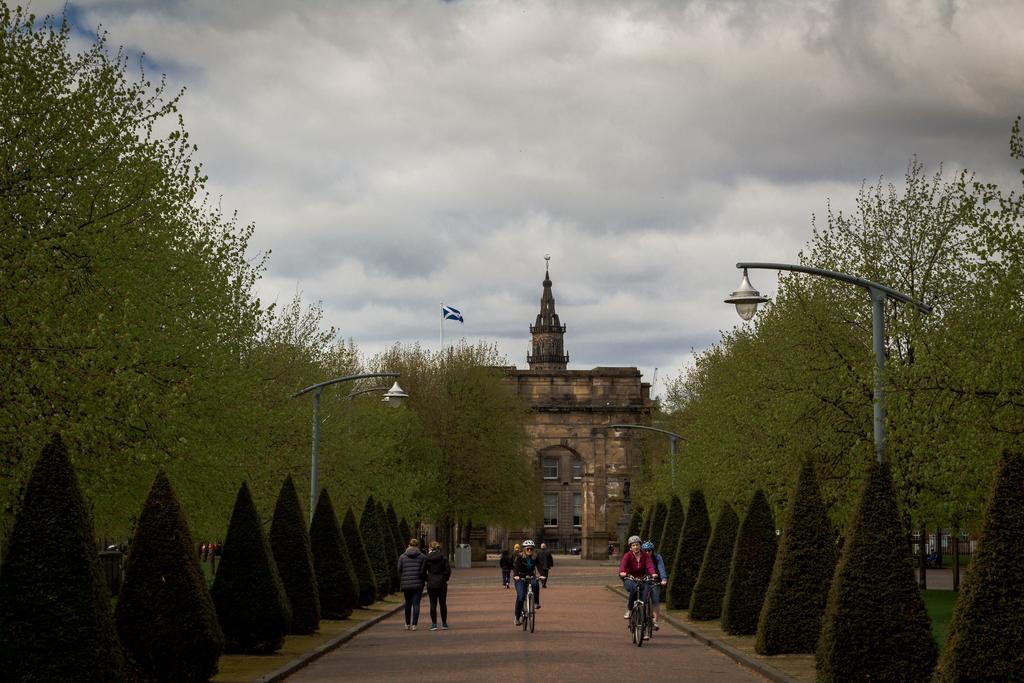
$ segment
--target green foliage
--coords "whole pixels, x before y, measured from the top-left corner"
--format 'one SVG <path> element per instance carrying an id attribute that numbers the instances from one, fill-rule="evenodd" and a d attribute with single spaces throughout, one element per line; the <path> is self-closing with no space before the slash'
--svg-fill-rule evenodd
<path id="1" fill-rule="evenodd" d="M 319 496 L 310 531 L 310 540 L 317 584 L 319 588 L 319 605 L 322 617 L 326 619 L 347 619 L 359 604 L 359 586 L 351 549 L 345 542 L 329 493 L 324 489 Z"/>
<path id="2" fill-rule="evenodd" d="M 689 605 L 689 618 L 696 620 L 713 620 L 721 617 L 722 605 L 730 575 L 730 569 L 739 521 L 731 505 L 723 502 L 706 549 L 698 577 L 693 588 Z"/>
<path id="3" fill-rule="evenodd" d="M 644 510 L 643 521 L 641 528 L 641 533 L 639 534 L 641 538 L 649 538 L 656 513 L 656 503 L 649 506 Z M 626 548 L 622 551 L 625 552 Z"/>
<path id="4" fill-rule="evenodd" d="M 360 518 L 359 529 L 374 576 L 378 592 L 377 597 L 382 600 L 391 590 L 391 583 L 390 560 L 387 554 L 386 543 L 377 514 L 376 503 L 371 495 L 366 501 Z"/>
<path id="5" fill-rule="evenodd" d="M 871 462 L 859 506 L 842 553 L 830 591 L 816 654 L 816 666 L 820 681 L 876 680 L 895 681 L 930 681 L 937 654 L 937 648 L 907 553 L 905 534 L 900 522 L 889 465 Z"/>
<path id="6" fill-rule="evenodd" d="M 665 526 L 668 510 L 667 504 L 660 501 L 656 503 L 655 510 L 649 535 L 643 537 L 644 540 L 652 540 L 656 545 L 660 539 Z"/>
<path id="7" fill-rule="evenodd" d="M 131 680 L 156 681 L 206 681 L 217 672 L 217 664 L 224 647 L 224 638 L 204 575 L 196 554 L 196 545 L 176 493 L 166 473 L 161 470 L 156 475 L 142 510 L 127 560 L 125 581 L 118 597 L 115 615 L 118 634 L 127 654 Z"/>
<path id="8" fill-rule="evenodd" d="M 625 536 L 627 539 L 634 535 L 639 535 L 642 529 L 644 514 L 643 508 L 639 505 L 634 504 L 627 528 Z"/>
<path id="9" fill-rule="evenodd" d="M 830 588 L 838 556 L 835 538 L 820 491 L 812 458 L 807 457 L 802 466 L 786 511 L 779 551 L 760 616 L 755 647 L 758 653 L 767 655 L 815 652 Z"/>
<path id="10" fill-rule="evenodd" d="M 403 534 L 393 505 L 389 501 L 386 511 L 386 517 L 388 526 L 395 544 L 395 555 L 397 564 L 397 557 L 403 553 L 410 537 Z"/>
<path id="11" fill-rule="evenodd" d="M 405 518 L 402 518 L 400 525 L 400 536 L 406 543 L 413 538 L 413 532 L 411 526 Z"/>
<path id="12" fill-rule="evenodd" d="M 343 537 L 348 550 L 358 587 L 358 604 L 362 607 L 368 606 L 377 600 L 378 592 L 376 577 L 367 552 L 360 529 L 352 509 L 348 508 L 342 526 Z"/>
<path id="13" fill-rule="evenodd" d="M 231 653 L 266 654 L 278 651 L 290 626 L 291 610 L 265 534 L 247 484 L 243 482 L 238 493 L 223 546 L 222 555 L 211 591 L 225 639 L 225 651 Z"/>
<path id="14" fill-rule="evenodd" d="M 936 677 L 937 681 L 1024 680 L 1024 501 L 1021 496 L 1024 486 L 1024 454 L 1004 450 L 990 495 L 979 545 L 956 604 L 945 648 L 940 659 Z"/>
<path id="15" fill-rule="evenodd" d="M 757 632 L 758 620 L 776 559 L 777 547 L 776 530 L 772 511 L 762 490 L 757 490 L 738 529 L 729 574 L 728 584 L 722 606 L 721 626 L 726 632 L 735 635 L 752 635 Z"/>
<path id="16" fill-rule="evenodd" d="M 670 609 L 687 609 L 690 603 L 692 590 L 699 574 L 704 554 L 710 535 L 710 521 L 704 495 L 700 489 L 692 491 L 674 563 L 669 571 L 668 598 L 667 603 Z"/>
<path id="17" fill-rule="evenodd" d="M 671 494 L 665 526 L 660 538 L 656 541 L 656 549 L 662 554 L 667 571 L 673 566 L 685 517 L 681 502 L 676 494 Z"/>
<path id="18" fill-rule="evenodd" d="M 36 462 L 26 487 L 24 499 L 0 567 L 0 669 L 7 680 L 76 680 L 86 671 L 93 681 L 120 681 L 123 677 L 123 658 L 110 609 L 110 596 L 102 576 L 89 514 L 61 436 L 54 435 Z"/>
<path id="19" fill-rule="evenodd" d="M 378 501 L 376 505 L 376 516 L 379 528 L 383 537 L 387 566 L 389 572 L 391 592 L 393 593 L 399 591 L 399 577 L 397 565 L 399 553 L 395 551 L 396 541 L 391 530 L 386 511 L 382 503 Z"/>
<path id="20" fill-rule="evenodd" d="M 317 577 L 314 572 L 310 537 L 307 531 L 302 511 L 292 478 L 289 473 L 282 484 L 275 508 L 268 539 L 278 572 L 290 606 L 292 615 L 289 634 L 307 634 L 315 632 L 319 628 L 320 612 L 320 600 Z M 333 525 L 337 533 L 337 520 Z"/>

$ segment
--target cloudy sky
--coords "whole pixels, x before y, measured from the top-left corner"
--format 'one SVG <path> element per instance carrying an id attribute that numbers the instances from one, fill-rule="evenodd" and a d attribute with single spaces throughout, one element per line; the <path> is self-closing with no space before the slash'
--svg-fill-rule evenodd
<path id="1" fill-rule="evenodd" d="M 605 2 L 502 1 L 194 2 L 71 2 L 66 9 L 82 41 L 101 24 L 113 46 L 145 53 L 149 72 L 165 73 L 172 88 L 186 88 L 181 110 L 222 207 L 257 225 L 252 250 L 272 253 L 259 293 L 264 301 L 322 301 L 327 322 L 370 354 L 397 341 L 438 345 L 439 301 L 461 308 L 466 324 L 445 323 L 445 339 L 494 340 L 512 363 L 524 367 L 531 323 L 539 308 L 545 254 L 550 254 L 557 309 L 564 324 L 571 368 L 638 366 L 648 382 L 659 367 L 656 391 L 739 318 L 720 300 L 739 284 L 736 260 L 795 262 L 826 202 L 848 209 L 863 182 L 900 181 L 913 154 L 930 169 L 971 167 L 986 179 L 1016 184 L 1007 144 L 1011 123 L 1024 109 L 1024 4 L 1018 0 Z M 772 293 L 775 273 L 751 273 L 755 286 Z M 62 11 L 61 1 L 30 3 L 36 15 Z"/>

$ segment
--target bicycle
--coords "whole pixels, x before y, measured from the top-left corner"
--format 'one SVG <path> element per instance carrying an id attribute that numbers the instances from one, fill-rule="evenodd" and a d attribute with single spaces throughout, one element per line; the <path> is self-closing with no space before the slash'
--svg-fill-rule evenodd
<path id="1" fill-rule="evenodd" d="M 632 579 L 637 583 L 638 593 L 629 617 L 627 627 L 630 632 L 632 640 L 638 647 L 642 647 L 644 640 L 649 640 L 653 637 L 654 625 L 652 608 L 650 604 L 650 592 L 658 579 L 652 576 L 648 576 L 638 580 Z"/>
<path id="2" fill-rule="evenodd" d="M 521 617 L 521 625 L 523 630 L 533 633 L 535 629 L 536 610 L 535 597 L 533 590 L 533 581 L 529 577 L 518 580 L 522 581 L 526 581 L 526 590 Z"/>

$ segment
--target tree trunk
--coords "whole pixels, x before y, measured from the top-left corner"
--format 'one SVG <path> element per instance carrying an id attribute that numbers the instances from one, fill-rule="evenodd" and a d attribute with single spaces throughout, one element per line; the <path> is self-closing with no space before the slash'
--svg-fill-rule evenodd
<path id="1" fill-rule="evenodd" d="M 927 529 L 926 524 L 922 522 L 920 529 L 920 540 L 918 557 L 919 561 L 919 588 L 923 590 L 927 588 L 927 557 L 928 553 L 927 542 Z"/>
<path id="2" fill-rule="evenodd" d="M 951 539 L 953 562 L 953 590 L 958 592 L 959 588 L 960 570 L 959 547 L 959 537 L 960 533 L 959 529 L 954 529 L 951 535 Z"/>
<path id="3" fill-rule="evenodd" d="M 942 535 L 942 529 L 937 527 L 936 530 L 936 567 L 941 569 L 943 565 Z"/>

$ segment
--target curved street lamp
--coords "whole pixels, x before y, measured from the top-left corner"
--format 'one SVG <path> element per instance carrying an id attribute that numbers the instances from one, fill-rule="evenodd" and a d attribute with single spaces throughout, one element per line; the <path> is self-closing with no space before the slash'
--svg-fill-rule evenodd
<path id="1" fill-rule="evenodd" d="M 292 399 L 313 391 L 313 414 L 312 421 L 313 437 L 311 463 L 310 488 L 310 506 L 309 513 L 311 522 L 315 509 L 318 491 L 318 471 L 320 428 L 320 394 L 324 388 L 334 384 L 368 378 L 392 377 L 397 378 L 393 385 L 385 394 L 382 401 L 393 407 L 399 407 L 408 394 L 402 390 L 397 380 L 401 373 L 384 372 L 386 373 L 365 373 L 341 377 L 309 386 L 293 394 Z M 383 387 L 375 387 L 353 392 L 348 396 L 349 399 L 358 394 L 383 389 Z"/>
<path id="2" fill-rule="evenodd" d="M 885 302 L 888 297 L 912 305 L 923 313 L 931 314 L 932 307 L 885 285 L 843 273 L 799 265 L 772 263 L 739 263 L 735 266 L 744 270 L 740 288 L 723 302 L 736 305 L 738 314 L 745 320 L 750 320 L 756 311 L 758 305 L 768 300 L 752 288 L 747 275 L 747 269 L 783 270 L 820 276 L 841 281 L 861 287 L 868 291 L 872 302 L 872 342 L 876 361 L 873 402 L 874 416 L 874 435 L 876 462 L 883 463 L 886 437 L 884 429 L 885 407 L 883 380 L 885 360 L 884 339 L 884 320 Z"/>
<path id="3" fill-rule="evenodd" d="M 628 429 L 636 429 L 656 432 L 668 435 L 670 439 L 671 449 L 671 481 L 673 492 L 675 492 L 677 443 L 680 439 L 688 442 L 687 438 L 674 432 L 668 430 L 637 424 L 613 424 L 608 426 L 618 432 L 615 436 L 621 436 L 621 430 Z"/>

